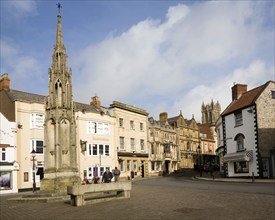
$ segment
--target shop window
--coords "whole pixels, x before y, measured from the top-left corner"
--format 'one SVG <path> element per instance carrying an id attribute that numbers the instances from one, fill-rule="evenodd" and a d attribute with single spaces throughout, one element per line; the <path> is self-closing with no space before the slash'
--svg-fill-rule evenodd
<path id="1" fill-rule="evenodd" d="M 237 161 L 239 162 L 234 162 L 234 169 L 235 173 L 249 173 L 249 165 L 247 161 Z"/>
<path id="2" fill-rule="evenodd" d="M 12 176 L 10 171 L 1 171 L 0 174 L 0 189 L 2 190 L 11 189 L 11 176 Z"/>

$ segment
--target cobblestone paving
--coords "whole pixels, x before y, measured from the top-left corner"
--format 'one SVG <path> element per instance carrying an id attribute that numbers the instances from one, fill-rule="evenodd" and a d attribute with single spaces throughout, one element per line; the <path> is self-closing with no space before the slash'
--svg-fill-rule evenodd
<path id="1" fill-rule="evenodd" d="M 36 219 L 59 220 L 105 219 L 189 219 L 219 219 L 224 220 L 230 219 L 268 220 L 266 219 L 275 220 L 275 199 L 274 195 L 254 194 L 231 192 L 227 192 L 208 190 L 199 190 L 162 186 L 154 186 L 154 187 L 133 183 L 133 187 L 130 199 L 117 200 L 79 207 L 74 207 L 65 202 L 49 203 L 24 203 L 7 200 L 16 195 L 2 195 L 0 198 L 0 220 L 29 220 Z"/>

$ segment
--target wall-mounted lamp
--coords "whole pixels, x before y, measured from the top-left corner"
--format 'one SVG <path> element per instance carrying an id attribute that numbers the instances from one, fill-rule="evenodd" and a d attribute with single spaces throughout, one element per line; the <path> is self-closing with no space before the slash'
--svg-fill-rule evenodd
<path id="1" fill-rule="evenodd" d="M 253 113 L 253 107 L 251 106 L 247 111 L 247 112 L 252 113 Z"/>
<path id="2" fill-rule="evenodd" d="M 80 138 L 80 144 L 81 150 L 82 152 L 86 151 L 86 145 L 87 141 L 82 141 Z"/>
<path id="3" fill-rule="evenodd" d="M 23 126 L 19 121 L 17 127 L 19 128 L 17 129 L 22 129 L 23 127 Z"/>

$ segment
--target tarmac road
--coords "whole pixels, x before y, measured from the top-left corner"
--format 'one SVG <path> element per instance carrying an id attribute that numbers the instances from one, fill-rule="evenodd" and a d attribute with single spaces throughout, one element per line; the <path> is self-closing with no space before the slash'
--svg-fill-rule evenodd
<path id="1" fill-rule="evenodd" d="M 0 197 L 1 201 L 0 207 L 1 215 L 0 213 L 1 220 L 40 219 L 55 220 L 68 219 L 78 220 L 85 219 L 212 219 L 219 219 L 223 220 L 232 219 L 245 219 L 254 220 L 270 219 L 274 220 L 275 214 L 274 208 L 275 206 L 275 199 L 274 194 L 245 193 L 236 191 L 214 190 L 201 189 L 196 187 L 184 187 L 180 185 L 186 180 L 189 184 L 193 182 L 182 177 L 182 183 L 179 178 L 169 177 L 161 177 L 152 179 L 145 179 L 133 182 L 133 186 L 130 199 L 117 200 L 79 207 L 74 207 L 65 202 L 47 203 L 22 203 L 9 200 L 8 199 L 19 195 L 3 195 Z M 194 184 L 198 181 L 193 181 Z"/>

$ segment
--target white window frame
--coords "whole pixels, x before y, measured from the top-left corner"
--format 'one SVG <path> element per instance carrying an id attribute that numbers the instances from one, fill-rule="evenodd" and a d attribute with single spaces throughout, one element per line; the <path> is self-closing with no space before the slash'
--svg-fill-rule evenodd
<path id="1" fill-rule="evenodd" d="M 0 148 L 1 150 L 1 161 L 7 161 L 7 153 L 6 148 Z M 3 158 L 4 158 L 4 159 L 3 160 Z"/>
<path id="2" fill-rule="evenodd" d="M 120 164 L 120 171 L 123 172 L 124 172 L 124 160 L 120 161 L 119 166 Z"/>
<path id="3" fill-rule="evenodd" d="M 137 172 L 137 166 L 138 168 L 137 160 L 133 160 L 133 168 L 134 172 Z"/>
<path id="4" fill-rule="evenodd" d="M 43 129 L 44 129 L 44 114 L 42 113 L 32 113 L 30 116 L 30 128 Z"/>
<path id="5" fill-rule="evenodd" d="M 120 145 L 120 150 L 124 150 L 125 148 L 125 138 L 121 136 L 119 137 Z"/>
<path id="6" fill-rule="evenodd" d="M 127 171 L 131 171 L 131 160 L 127 160 Z"/>
<path id="7" fill-rule="evenodd" d="M 111 155 L 110 150 L 110 146 L 109 144 L 95 143 L 89 143 L 88 146 L 88 156 L 100 156 L 98 155 L 110 157 Z M 96 149 L 96 154 L 94 154 L 94 149 Z M 101 148 L 102 150 L 102 151 L 100 150 Z M 102 152 L 102 154 L 99 153 Z"/>
<path id="8" fill-rule="evenodd" d="M 140 145 L 141 151 L 144 151 L 145 149 L 145 140 L 144 139 L 140 139 Z"/>
<path id="9" fill-rule="evenodd" d="M 92 121 L 88 121 L 87 124 L 87 133 L 89 134 L 106 135 L 110 135 L 110 127 L 108 123 L 98 122 Z"/>
<path id="10" fill-rule="evenodd" d="M 36 152 L 36 154 L 43 155 L 44 153 L 44 140 L 40 139 L 31 139 L 30 142 L 30 152 L 34 149 Z M 37 141 L 42 141 L 43 145 L 42 144 L 42 149 L 43 153 L 38 152 L 37 149 Z"/>
<path id="11" fill-rule="evenodd" d="M 136 148 L 135 147 L 135 138 L 130 138 L 130 143 L 132 152 L 133 150 L 134 152 Z"/>

